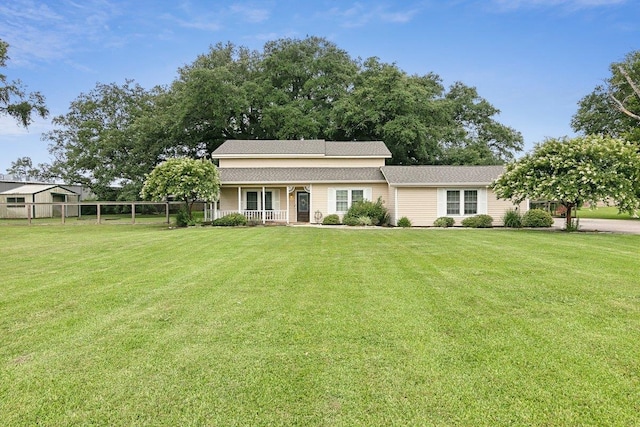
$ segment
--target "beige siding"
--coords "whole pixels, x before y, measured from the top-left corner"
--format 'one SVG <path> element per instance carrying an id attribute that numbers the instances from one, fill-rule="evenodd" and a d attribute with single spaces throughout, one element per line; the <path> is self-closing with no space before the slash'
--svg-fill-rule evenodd
<path id="1" fill-rule="evenodd" d="M 220 193 L 220 197 L 219 210 L 238 210 L 238 191 L 237 187 L 222 187 Z"/>
<path id="2" fill-rule="evenodd" d="M 27 207 L 12 207 L 10 208 L 3 204 L 7 202 L 7 197 L 24 197 L 26 202 L 31 202 L 31 195 L 10 194 L 12 195 L 6 196 L 4 195 L 0 196 L 0 214 L 0 218 L 27 218 Z"/>
<path id="3" fill-rule="evenodd" d="M 312 186 L 311 215 L 311 221 L 314 222 L 314 215 L 316 211 L 320 211 L 323 218 L 330 214 L 329 203 L 329 195 L 330 189 L 339 189 L 362 188 L 371 189 L 371 195 L 370 199 L 373 201 L 377 201 L 378 197 L 382 197 L 385 206 L 389 208 L 391 202 L 389 199 L 389 189 L 387 183 L 360 183 L 352 185 L 328 184 L 315 184 Z"/>
<path id="4" fill-rule="evenodd" d="M 50 205 L 35 205 L 35 213 L 34 218 L 44 218 L 53 217 L 53 207 Z M 52 195 L 50 191 L 44 191 L 46 192 L 41 192 L 34 195 L 34 201 L 37 203 L 43 203 L 52 202 Z"/>
<path id="5" fill-rule="evenodd" d="M 434 221 L 440 216 L 438 213 L 438 188 L 422 187 L 406 187 L 397 189 L 397 202 L 398 210 L 393 217 L 395 221 L 404 216 L 410 219 L 413 226 L 432 226 Z M 506 211 L 515 207 L 510 201 L 498 200 L 490 189 L 486 189 L 486 213 L 493 217 L 493 222 L 494 226 L 501 226 L 503 216 Z M 461 221 L 468 216 L 454 216 L 457 226 L 461 226 Z M 527 203 L 523 202 L 518 208 L 521 212 L 525 212 Z M 469 189 L 479 189 L 475 187 Z"/>
<path id="6" fill-rule="evenodd" d="M 329 168 L 340 167 L 380 167 L 385 165 L 385 158 L 236 158 L 234 159 L 219 159 L 219 166 L 222 168 L 265 168 L 269 167 L 273 168 L 290 167 L 325 167 Z"/>
<path id="7" fill-rule="evenodd" d="M 487 211 L 488 215 L 492 216 L 494 226 L 502 226 L 503 224 L 502 218 L 507 210 L 514 209 L 517 207 L 520 213 L 524 214 L 527 210 L 528 205 L 526 201 L 523 202 L 518 205 L 514 205 L 514 203 L 508 200 L 496 199 L 495 194 L 491 189 L 487 189 Z"/>
<path id="8" fill-rule="evenodd" d="M 397 202 L 398 210 L 396 213 L 396 220 L 405 216 L 410 220 L 413 226 L 431 226 L 437 217 L 437 188 L 411 187 L 404 188 L 398 188 L 397 195 Z"/>

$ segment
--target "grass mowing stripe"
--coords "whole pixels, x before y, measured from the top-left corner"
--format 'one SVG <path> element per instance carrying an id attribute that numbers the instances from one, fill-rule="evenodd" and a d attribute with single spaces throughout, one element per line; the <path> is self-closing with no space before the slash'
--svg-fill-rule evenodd
<path id="1" fill-rule="evenodd" d="M 93 227 L 4 227 L 0 274 L 12 280 L 0 289 L 0 329 L 7 338 L 0 346 L 0 424 L 225 425 L 516 424 L 610 424 L 633 425 L 639 421 L 638 371 L 640 299 L 635 262 L 639 238 L 635 236 L 548 233 L 501 230 L 368 230 L 267 227 L 235 229 L 193 228 L 175 231 L 152 226 Z"/>

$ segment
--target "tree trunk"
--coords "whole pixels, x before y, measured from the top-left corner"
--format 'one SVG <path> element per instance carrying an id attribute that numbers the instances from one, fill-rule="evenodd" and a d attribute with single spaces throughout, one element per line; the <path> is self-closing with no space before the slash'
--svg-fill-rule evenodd
<path id="1" fill-rule="evenodd" d="M 569 204 L 565 205 L 566 209 L 566 223 L 565 228 L 568 232 L 571 228 L 572 210 L 573 205 L 572 204 Z"/>

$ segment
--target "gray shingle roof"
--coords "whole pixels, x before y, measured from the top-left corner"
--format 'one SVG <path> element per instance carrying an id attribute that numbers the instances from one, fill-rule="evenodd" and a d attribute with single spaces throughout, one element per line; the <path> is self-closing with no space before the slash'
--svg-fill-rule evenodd
<path id="1" fill-rule="evenodd" d="M 211 154 L 213 158 L 236 157 L 257 157 L 266 156 L 271 157 L 280 155 L 288 157 L 379 157 L 391 158 L 390 152 L 382 141 L 345 141 L 305 140 L 227 140 Z"/>
<path id="2" fill-rule="evenodd" d="M 384 175 L 388 183 L 395 186 L 402 185 L 412 186 L 413 185 L 445 185 L 470 184 L 487 185 L 497 178 L 500 174 L 504 172 L 504 166 L 500 165 L 496 166 L 385 166 L 381 168 Z"/>
<path id="3" fill-rule="evenodd" d="M 310 168 L 219 168 L 221 184 L 304 184 L 317 182 L 328 183 L 341 182 L 339 183 L 360 182 L 386 182 L 379 168 L 323 168 L 314 167 Z"/>

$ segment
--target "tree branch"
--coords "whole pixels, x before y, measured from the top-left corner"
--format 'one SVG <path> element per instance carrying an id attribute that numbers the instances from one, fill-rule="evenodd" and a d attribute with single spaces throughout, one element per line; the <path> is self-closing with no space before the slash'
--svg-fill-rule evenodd
<path id="1" fill-rule="evenodd" d="M 636 120 L 640 121 L 640 115 L 634 113 L 627 109 L 621 101 L 619 100 L 610 92 L 609 95 L 616 105 L 618 110 L 630 117 Z M 626 70 L 622 66 L 618 66 L 618 69 L 625 79 L 628 82 L 636 96 L 640 97 L 640 88 L 635 84 Z"/>

